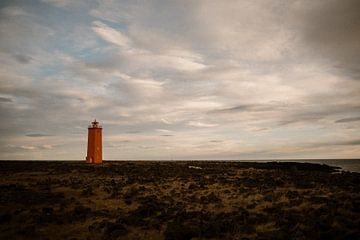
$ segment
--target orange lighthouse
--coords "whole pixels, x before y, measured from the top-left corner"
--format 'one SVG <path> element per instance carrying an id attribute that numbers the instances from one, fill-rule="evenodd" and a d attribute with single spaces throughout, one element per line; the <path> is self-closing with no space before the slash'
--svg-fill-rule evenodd
<path id="1" fill-rule="evenodd" d="M 102 127 L 95 119 L 88 128 L 88 143 L 86 161 L 87 163 L 96 164 L 102 163 Z"/>

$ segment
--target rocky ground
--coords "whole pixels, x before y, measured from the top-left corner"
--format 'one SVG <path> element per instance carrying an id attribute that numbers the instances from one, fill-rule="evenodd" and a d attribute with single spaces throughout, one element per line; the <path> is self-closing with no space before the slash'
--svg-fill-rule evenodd
<path id="1" fill-rule="evenodd" d="M 0 239 L 239 239 L 360 239 L 360 202 L 359 173 L 339 172 L 334 168 L 323 165 L 292 163 L 187 162 L 107 162 L 101 165 L 88 165 L 82 162 L 17 162 L 1 161 L 0 166 Z"/>

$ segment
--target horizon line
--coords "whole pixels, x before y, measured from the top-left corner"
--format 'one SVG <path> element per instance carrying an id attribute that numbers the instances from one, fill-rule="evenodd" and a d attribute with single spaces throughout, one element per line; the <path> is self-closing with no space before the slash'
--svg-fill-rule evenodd
<path id="1" fill-rule="evenodd" d="M 281 158 L 277 159 L 157 159 L 159 160 L 153 159 L 112 159 L 104 160 L 103 158 L 103 161 L 110 161 L 108 162 L 115 161 L 289 161 L 287 160 L 294 161 L 301 161 L 322 160 L 360 160 L 360 158 Z M 69 160 L 69 159 L 65 160 L 59 159 L 10 159 L 0 159 L 0 161 L 78 161 L 76 162 L 82 161 L 86 161 L 84 160 L 79 160 L 73 159 Z"/>

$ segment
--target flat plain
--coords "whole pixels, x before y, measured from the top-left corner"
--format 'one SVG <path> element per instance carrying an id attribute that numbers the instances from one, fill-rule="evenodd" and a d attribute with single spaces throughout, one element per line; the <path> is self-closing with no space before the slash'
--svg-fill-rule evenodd
<path id="1" fill-rule="evenodd" d="M 0 239 L 360 239 L 360 210 L 360 173 L 340 172 L 337 168 L 325 165 L 302 163 L 276 163 L 201 161 L 121 161 L 105 162 L 100 165 L 89 165 L 82 162 L 68 161 L 0 161 Z"/>

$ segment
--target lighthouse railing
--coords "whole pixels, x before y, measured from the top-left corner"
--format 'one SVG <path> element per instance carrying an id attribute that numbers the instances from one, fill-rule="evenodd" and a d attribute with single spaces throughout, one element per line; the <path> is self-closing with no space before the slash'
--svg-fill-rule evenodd
<path id="1" fill-rule="evenodd" d="M 101 126 L 100 124 L 95 126 L 95 125 L 90 124 L 89 126 L 88 124 L 88 128 L 102 128 L 102 124 Z"/>

